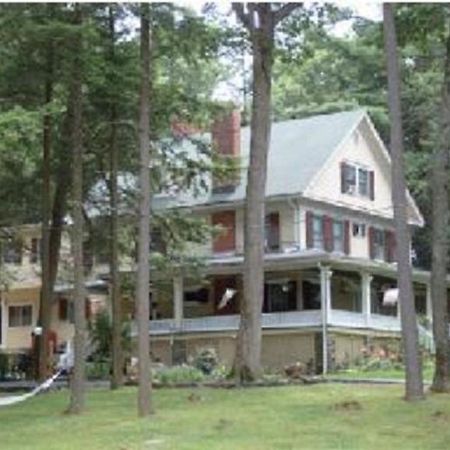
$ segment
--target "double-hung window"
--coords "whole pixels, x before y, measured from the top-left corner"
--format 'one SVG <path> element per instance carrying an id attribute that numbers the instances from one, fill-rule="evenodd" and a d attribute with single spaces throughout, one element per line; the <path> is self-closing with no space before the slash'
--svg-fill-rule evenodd
<path id="1" fill-rule="evenodd" d="M 19 305 L 17 306 L 9 306 L 9 327 L 17 327 L 32 326 L 32 305 Z"/>
<path id="2" fill-rule="evenodd" d="M 350 163 L 341 163 L 341 192 L 345 194 L 354 195 L 374 199 L 374 172 L 358 164 Z"/>
<path id="3" fill-rule="evenodd" d="M 344 237 L 344 225 L 343 221 L 333 220 L 332 230 L 333 238 L 333 248 L 335 252 L 339 252 L 344 253 L 345 248 Z"/>
<path id="4" fill-rule="evenodd" d="M 314 215 L 312 221 L 312 225 L 313 235 L 312 233 L 313 240 L 312 244 L 313 248 L 320 249 L 324 249 L 323 223 L 323 218 L 322 216 Z"/>

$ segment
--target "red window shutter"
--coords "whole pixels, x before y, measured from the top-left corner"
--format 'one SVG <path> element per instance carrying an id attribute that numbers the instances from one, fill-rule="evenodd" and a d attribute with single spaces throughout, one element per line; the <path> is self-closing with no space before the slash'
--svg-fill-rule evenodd
<path id="1" fill-rule="evenodd" d="M 271 213 L 266 217 L 266 233 L 267 233 L 266 237 L 267 247 L 271 250 L 278 250 L 280 247 L 280 229 L 279 212 Z"/>
<path id="2" fill-rule="evenodd" d="M 332 252 L 334 248 L 333 235 L 332 229 L 333 223 L 332 218 L 328 216 L 323 216 L 322 228 L 323 232 L 324 247 L 325 251 L 330 252 Z"/>
<path id="3" fill-rule="evenodd" d="M 312 248 L 313 246 L 313 214 L 311 211 L 307 211 L 306 214 L 306 247 L 308 248 Z"/>
<path id="4" fill-rule="evenodd" d="M 373 201 L 375 198 L 375 178 L 374 171 L 369 171 L 369 189 L 370 199 Z"/>
<path id="5" fill-rule="evenodd" d="M 368 239 L 369 251 L 369 255 L 370 259 L 375 259 L 374 237 L 374 231 L 373 227 L 369 227 L 368 230 Z"/>
<path id="6" fill-rule="evenodd" d="M 394 262 L 395 260 L 395 248 L 396 244 L 395 239 L 395 233 L 389 230 L 385 230 L 384 234 L 385 236 L 385 260 L 388 262 Z"/>
<path id="7" fill-rule="evenodd" d="M 341 193 L 345 193 L 346 191 L 345 179 L 346 167 L 347 166 L 345 162 L 341 162 L 340 166 L 341 176 Z"/>
<path id="8" fill-rule="evenodd" d="M 222 211 L 224 212 L 212 213 L 212 226 L 221 226 L 222 230 L 219 235 L 214 238 L 213 245 L 213 251 L 217 253 L 226 252 L 235 250 L 235 211 Z"/>
<path id="9" fill-rule="evenodd" d="M 344 253 L 347 255 L 351 254 L 350 253 L 350 222 L 347 220 L 345 220 L 344 223 Z"/>

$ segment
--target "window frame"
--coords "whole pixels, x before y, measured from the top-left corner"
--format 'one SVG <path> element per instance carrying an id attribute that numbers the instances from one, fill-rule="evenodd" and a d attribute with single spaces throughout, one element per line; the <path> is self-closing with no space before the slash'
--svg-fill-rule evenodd
<path id="1" fill-rule="evenodd" d="M 323 230 L 324 215 L 312 214 L 312 223 L 311 227 L 312 235 L 312 248 L 321 250 L 325 250 L 325 242 Z M 319 231 L 315 230 L 315 224 L 319 224 Z M 319 239 L 316 238 L 319 237 Z"/>
<path id="2" fill-rule="evenodd" d="M 372 170 L 368 167 L 362 164 L 353 162 L 344 161 L 341 166 L 341 177 L 343 181 L 343 194 L 359 197 L 372 200 L 371 187 L 371 183 L 370 179 Z M 361 173 L 365 173 L 365 189 L 362 193 L 361 184 Z M 348 175 L 350 170 L 354 173 L 350 179 Z M 350 185 L 354 188 L 349 189 Z"/>
<path id="3" fill-rule="evenodd" d="M 332 220 L 332 231 L 333 251 L 336 252 L 341 253 L 345 253 L 345 225 L 343 220 L 333 219 Z M 335 228 L 336 225 L 340 226 L 340 240 L 336 239 Z M 339 244 L 339 248 L 337 248 L 337 243 Z"/>
<path id="4" fill-rule="evenodd" d="M 385 247 L 386 243 L 385 238 L 385 234 L 384 230 L 379 228 L 373 227 L 372 235 L 373 257 L 374 260 L 385 261 Z"/>
<path id="5" fill-rule="evenodd" d="M 16 304 L 8 306 L 8 328 L 12 328 L 31 327 L 33 324 L 33 305 L 29 303 L 25 303 L 23 304 Z M 19 310 L 18 315 L 15 319 L 19 320 L 12 320 L 12 310 Z M 29 317 L 24 311 L 29 309 Z M 29 318 L 29 322 L 24 320 Z"/>

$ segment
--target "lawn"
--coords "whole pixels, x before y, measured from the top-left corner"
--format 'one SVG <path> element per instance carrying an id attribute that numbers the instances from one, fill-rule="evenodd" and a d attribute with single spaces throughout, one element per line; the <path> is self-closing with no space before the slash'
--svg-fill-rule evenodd
<path id="1" fill-rule="evenodd" d="M 405 376 L 404 370 L 396 369 L 383 369 L 363 370 L 358 368 L 341 371 L 329 374 L 328 378 L 334 379 L 332 378 L 363 379 L 361 380 L 368 379 L 368 380 L 375 379 L 381 379 L 404 380 Z M 430 383 L 431 383 L 433 377 L 433 373 L 434 369 L 430 366 L 425 366 L 423 373 L 424 381 Z"/>
<path id="2" fill-rule="evenodd" d="M 137 419 L 135 415 L 135 388 L 112 392 L 104 390 L 91 391 L 88 396 L 88 410 L 84 416 L 71 417 L 61 414 L 68 401 L 67 391 L 46 394 L 19 405 L 0 409 L 0 448 L 11 450 L 115 449 L 120 450 L 143 449 L 212 450 L 217 449 L 246 450 L 319 449 L 448 449 L 450 440 L 450 396 L 430 395 L 426 401 L 410 406 L 401 400 L 402 386 L 370 386 L 331 384 L 270 388 L 255 388 L 242 390 L 194 389 L 165 389 L 155 391 L 156 414 L 149 418 Z"/>

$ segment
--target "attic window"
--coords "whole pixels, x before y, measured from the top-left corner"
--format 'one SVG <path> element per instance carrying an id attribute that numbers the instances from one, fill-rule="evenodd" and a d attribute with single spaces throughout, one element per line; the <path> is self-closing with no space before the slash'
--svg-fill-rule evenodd
<path id="1" fill-rule="evenodd" d="M 368 169 L 357 164 L 352 164 L 343 162 L 341 165 L 341 192 L 350 195 L 356 195 L 374 200 L 374 172 L 369 170 Z"/>

